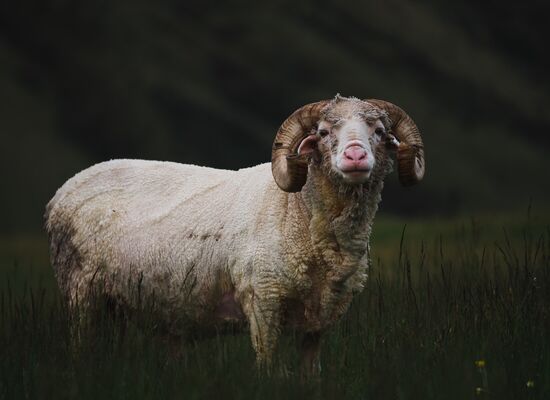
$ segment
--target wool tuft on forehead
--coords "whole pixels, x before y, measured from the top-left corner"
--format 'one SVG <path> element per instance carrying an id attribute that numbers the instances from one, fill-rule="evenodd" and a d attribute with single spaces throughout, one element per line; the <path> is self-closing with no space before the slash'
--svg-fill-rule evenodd
<path id="1" fill-rule="evenodd" d="M 387 130 L 389 130 L 391 126 L 391 122 L 386 111 L 379 108 L 363 100 L 353 97 L 345 97 L 338 94 L 326 105 L 321 118 L 332 124 L 337 124 L 342 121 L 358 117 L 366 121 L 373 122 L 379 118 Z"/>

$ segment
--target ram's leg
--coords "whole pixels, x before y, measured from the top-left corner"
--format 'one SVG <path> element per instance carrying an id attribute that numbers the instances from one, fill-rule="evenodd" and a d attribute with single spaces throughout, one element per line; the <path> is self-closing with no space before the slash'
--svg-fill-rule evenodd
<path id="1" fill-rule="evenodd" d="M 253 297 L 252 301 L 245 311 L 249 320 L 251 337 L 253 347 L 256 353 L 257 365 L 260 370 L 270 373 L 273 360 L 273 355 L 280 333 L 280 303 L 279 299 L 272 296 L 262 296 L 261 293 L 256 293 Z"/>
<path id="2" fill-rule="evenodd" d="M 301 345 L 301 375 L 302 379 L 307 379 L 317 377 L 319 377 L 321 372 L 320 354 L 321 344 L 321 332 L 309 332 L 304 334 Z"/>

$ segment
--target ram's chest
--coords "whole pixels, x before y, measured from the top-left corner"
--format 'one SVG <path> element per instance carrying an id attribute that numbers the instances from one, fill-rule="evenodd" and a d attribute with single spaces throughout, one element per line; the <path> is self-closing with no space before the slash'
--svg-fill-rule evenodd
<path id="1" fill-rule="evenodd" d="M 306 331 L 316 331 L 323 330 L 337 321 L 347 310 L 355 292 L 359 292 L 363 287 L 367 274 L 367 258 L 359 261 L 351 274 L 341 281 L 332 279 L 338 274 L 334 272 L 350 267 L 343 265 L 331 265 L 324 263 L 313 263 L 304 268 L 304 272 L 296 281 L 296 288 L 295 295 L 286 300 L 284 306 L 284 317 L 286 325 Z"/>

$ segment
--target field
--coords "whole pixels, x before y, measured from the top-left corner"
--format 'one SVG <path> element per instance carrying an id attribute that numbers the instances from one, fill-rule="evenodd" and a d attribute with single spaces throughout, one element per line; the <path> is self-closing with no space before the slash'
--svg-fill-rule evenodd
<path id="1" fill-rule="evenodd" d="M 381 216 L 376 222 L 372 246 L 373 263 L 367 287 L 355 300 L 346 317 L 326 335 L 323 345 L 323 370 L 321 380 L 303 383 L 297 375 L 296 336 L 290 331 L 280 342 L 274 375 L 268 377 L 257 373 L 254 367 L 254 355 L 247 335 L 220 336 L 186 344 L 179 357 L 173 357 L 172 346 L 146 328 L 129 323 L 124 333 L 115 321 L 105 318 L 92 322 L 70 323 L 58 295 L 48 259 L 45 240 L 41 237 L 3 238 L 0 245 L 0 399 L 27 398 L 97 398 L 272 399 L 292 398 L 407 399 L 463 399 L 476 398 L 513 399 L 548 398 L 550 390 L 550 235 L 548 215 L 529 214 L 511 217 L 482 217 L 452 220 L 408 221 Z"/>

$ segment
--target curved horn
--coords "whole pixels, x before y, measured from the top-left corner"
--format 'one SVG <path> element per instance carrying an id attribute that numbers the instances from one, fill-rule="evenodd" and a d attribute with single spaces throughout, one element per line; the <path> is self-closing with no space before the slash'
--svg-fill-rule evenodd
<path id="1" fill-rule="evenodd" d="M 275 138 L 272 149 L 272 173 L 277 184 L 281 189 L 287 192 L 296 192 L 300 191 L 307 179 L 309 156 L 305 155 L 298 155 L 297 150 L 301 142 L 309 133 L 314 124 L 319 120 L 322 110 L 329 100 L 325 100 L 303 106 L 292 114 L 283 122 L 278 131 Z"/>
<path id="2" fill-rule="evenodd" d="M 423 178 L 425 171 L 424 148 L 420 133 L 414 121 L 399 107 L 389 102 L 376 99 L 368 99 L 367 102 L 387 112 L 391 121 L 391 130 L 400 142 L 397 152 L 398 170 L 399 180 L 403 186 L 408 186 L 416 184 Z"/>

